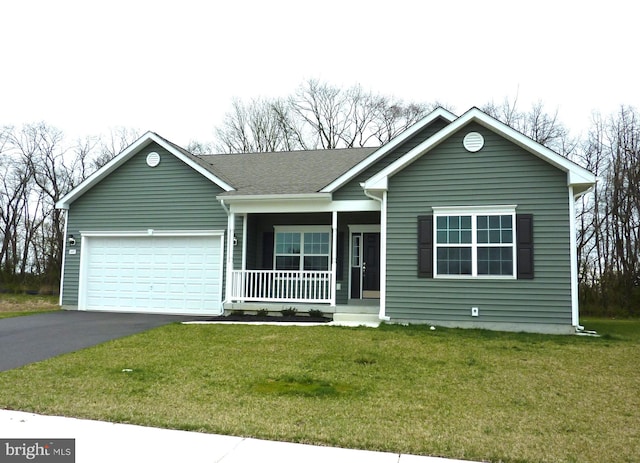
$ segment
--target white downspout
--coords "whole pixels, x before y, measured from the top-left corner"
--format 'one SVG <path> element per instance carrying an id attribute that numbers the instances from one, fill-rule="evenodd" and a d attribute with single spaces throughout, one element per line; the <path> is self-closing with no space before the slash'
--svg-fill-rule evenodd
<path id="1" fill-rule="evenodd" d="M 364 194 L 368 197 L 381 203 L 380 229 L 381 233 L 380 240 L 380 296 L 379 319 L 385 321 L 389 321 L 390 317 L 386 316 L 386 291 L 387 249 L 387 190 L 382 190 L 382 199 L 372 194 L 364 188 L 364 184 L 361 184 Z"/>
<path id="2" fill-rule="evenodd" d="M 569 185 L 569 206 L 570 228 L 570 247 L 571 275 L 570 279 L 571 285 L 571 296 L 572 318 L 572 326 L 579 330 L 580 329 L 579 320 L 578 280 L 577 244 L 576 212 L 575 205 L 576 197 L 574 193 L 573 185 Z"/>
<path id="3" fill-rule="evenodd" d="M 575 202 L 582 196 L 592 191 L 595 187 L 595 185 L 580 193 L 574 195 L 574 189 L 572 185 L 569 186 L 569 210 L 571 221 L 570 220 L 571 248 L 571 291 L 572 313 L 572 324 L 578 332 L 584 332 L 584 326 L 579 325 L 579 292 L 578 273 L 577 250 L 577 232 Z M 596 332 L 585 332 L 589 334 L 593 334 Z"/>

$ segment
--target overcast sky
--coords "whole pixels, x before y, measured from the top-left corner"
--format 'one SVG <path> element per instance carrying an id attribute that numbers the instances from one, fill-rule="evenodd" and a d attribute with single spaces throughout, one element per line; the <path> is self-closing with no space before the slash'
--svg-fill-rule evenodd
<path id="1" fill-rule="evenodd" d="M 233 98 L 289 96 L 303 81 L 314 78 L 345 87 L 360 83 L 364 89 L 417 102 L 439 101 L 452 106 L 457 115 L 472 107 L 517 96 L 523 110 L 539 99 L 577 134 L 587 129 L 593 109 L 609 115 L 623 103 L 640 108 L 639 38 L 640 4 L 634 0 L 580 1 L 477 1 L 331 0 L 313 1 L 245 0 L 207 1 L 203 0 L 137 1 L 4 0 L 0 8 L 0 125 L 44 121 L 61 129 L 70 137 L 99 134 L 119 125 L 153 131 L 185 147 L 190 140 L 212 141 L 214 126 L 219 125 Z"/>

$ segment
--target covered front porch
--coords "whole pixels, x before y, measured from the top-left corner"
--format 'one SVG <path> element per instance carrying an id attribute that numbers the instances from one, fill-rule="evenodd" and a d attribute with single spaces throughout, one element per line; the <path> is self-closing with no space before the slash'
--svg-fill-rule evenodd
<path id="1" fill-rule="evenodd" d="M 240 311 L 249 313 L 267 310 L 275 312 L 293 308 L 300 313 L 316 310 L 340 318 L 344 313 L 377 317 L 380 313 L 381 264 L 380 211 L 361 211 L 298 213 L 281 213 L 261 212 L 230 215 L 229 245 L 233 252 L 227 254 L 225 312 Z"/>

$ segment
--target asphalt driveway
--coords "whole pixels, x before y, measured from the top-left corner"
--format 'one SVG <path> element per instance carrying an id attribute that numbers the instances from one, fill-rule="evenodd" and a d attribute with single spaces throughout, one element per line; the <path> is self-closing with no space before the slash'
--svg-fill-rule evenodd
<path id="1" fill-rule="evenodd" d="M 69 311 L 59 311 L 28 316 L 0 319 L 0 371 L 5 371 L 62 354 L 79 350 L 114 339 L 134 334 L 174 322 L 190 320 L 197 318 L 181 316 Z"/>

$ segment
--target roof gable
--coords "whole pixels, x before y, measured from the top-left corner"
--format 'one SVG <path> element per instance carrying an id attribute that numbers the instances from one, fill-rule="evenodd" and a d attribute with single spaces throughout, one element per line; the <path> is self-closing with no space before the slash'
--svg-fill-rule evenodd
<path id="1" fill-rule="evenodd" d="M 443 119 L 450 122 L 457 118 L 454 114 L 443 108 L 439 107 L 398 135 L 389 142 L 379 148 L 368 157 L 345 172 L 339 177 L 322 189 L 321 192 L 334 192 L 345 185 L 359 174 L 363 172 L 393 150 L 427 126 L 438 119 Z"/>
<path id="2" fill-rule="evenodd" d="M 60 209 L 68 209 L 71 203 L 72 203 L 81 196 L 151 143 L 156 143 L 199 173 L 226 191 L 232 191 L 235 189 L 227 182 L 214 173 L 211 167 L 202 162 L 194 155 L 152 132 L 147 132 L 127 148 L 77 186 L 56 203 L 56 207 Z"/>
<path id="3" fill-rule="evenodd" d="M 593 173 L 526 136 L 476 108 L 472 108 L 446 127 L 367 180 L 364 184 L 365 190 L 386 190 L 388 185 L 388 178 L 402 170 L 453 134 L 471 122 L 475 122 L 497 133 L 503 137 L 549 163 L 562 171 L 566 172 L 568 185 L 576 187 L 576 193 L 585 191 L 595 183 L 596 179 Z"/>

